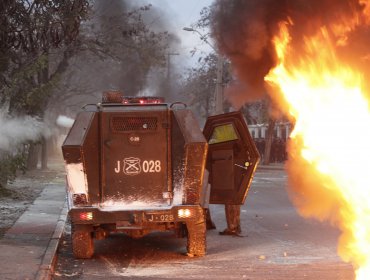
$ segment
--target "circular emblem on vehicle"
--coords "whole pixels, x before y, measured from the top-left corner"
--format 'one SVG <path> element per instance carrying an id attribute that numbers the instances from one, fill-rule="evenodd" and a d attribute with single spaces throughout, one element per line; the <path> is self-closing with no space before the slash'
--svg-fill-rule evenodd
<path id="1" fill-rule="evenodd" d="M 141 163 L 139 158 L 129 157 L 130 158 L 125 158 L 123 161 L 124 164 L 123 168 L 123 172 L 127 175 L 134 176 L 132 175 L 137 175 L 141 173 Z"/>
<path id="2" fill-rule="evenodd" d="M 128 138 L 130 144 L 137 145 L 141 143 L 141 139 L 140 135 L 133 133 L 129 135 Z"/>

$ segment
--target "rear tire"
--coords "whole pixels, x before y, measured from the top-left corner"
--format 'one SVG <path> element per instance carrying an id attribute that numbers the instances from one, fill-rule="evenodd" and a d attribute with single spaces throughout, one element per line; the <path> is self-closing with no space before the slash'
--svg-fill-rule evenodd
<path id="1" fill-rule="evenodd" d="M 92 257 L 94 253 L 94 245 L 92 235 L 92 233 L 88 231 L 80 230 L 74 230 L 76 231 L 72 231 L 72 246 L 73 254 L 75 258 L 84 259 L 88 259 Z"/>

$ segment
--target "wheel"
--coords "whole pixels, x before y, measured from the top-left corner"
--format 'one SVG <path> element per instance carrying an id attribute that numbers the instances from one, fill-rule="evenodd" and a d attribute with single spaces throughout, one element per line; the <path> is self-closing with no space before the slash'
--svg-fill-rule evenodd
<path id="1" fill-rule="evenodd" d="M 93 256 L 94 252 L 94 245 L 92 235 L 92 233 L 88 231 L 80 230 L 76 230 L 72 231 L 72 246 L 73 254 L 75 258 L 86 259 L 90 258 Z"/>

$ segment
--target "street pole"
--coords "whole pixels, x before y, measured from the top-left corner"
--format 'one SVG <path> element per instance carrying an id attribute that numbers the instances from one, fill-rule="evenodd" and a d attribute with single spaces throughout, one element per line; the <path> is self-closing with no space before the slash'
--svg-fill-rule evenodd
<path id="1" fill-rule="evenodd" d="M 179 55 L 179 53 L 167 53 L 167 58 L 168 56 L 167 61 L 167 80 L 169 81 L 171 77 L 171 67 L 170 56 Z"/>
<path id="2" fill-rule="evenodd" d="M 216 84 L 215 91 L 215 101 L 214 114 L 222 114 L 223 112 L 223 59 L 221 55 L 219 54 L 218 53 L 217 64 Z"/>

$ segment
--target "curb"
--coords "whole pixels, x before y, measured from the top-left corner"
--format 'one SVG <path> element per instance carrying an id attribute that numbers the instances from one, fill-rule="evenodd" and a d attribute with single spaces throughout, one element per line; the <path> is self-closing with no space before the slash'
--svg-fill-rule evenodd
<path id="1" fill-rule="evenodd" d="M 57 252 L 61 236 L 64 230 L 65 225 L 67 217 L 67 202 L 65 202 L 57 223 L 53 234 L 45 251 L 45 253 L 41 263 L 37 274 L 35 279 L 40 280 L 51 280 L 54 269 L 57 259 Z"/>

